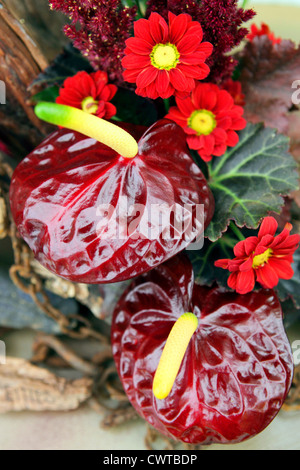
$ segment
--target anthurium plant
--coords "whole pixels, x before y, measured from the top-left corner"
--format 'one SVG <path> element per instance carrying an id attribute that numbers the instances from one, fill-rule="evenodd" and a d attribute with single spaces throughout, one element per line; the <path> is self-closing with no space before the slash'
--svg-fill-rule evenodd
<path id="1" fill-rule="evenodd" d="M 73 45 L 35 80 L 44 89 L 33 97 L 36 115 L 54 126 L 53 132 L 19 164 L 14 173 L 10 189 L 11 208 L 19 233 L 42 265 L 60 277 L 81 283 L 102 284 L 133 280 L 116 304 L 112 320 L 111 339 L 115 362 L 125 391 L 138 413 L 162 434 L 187 443 L 200 444 L 239 442 L 255 435 L 265 428 L 277 414 L 289 391 L 293 374 L 293 357 L 284 329 L 283 316 L 288 316 L 284 301 L 291 300 L 295 310 L 300 309 L 299 288 L 299 210 L 297 156 L 294 152 L 294 134 L 289 131 L 297 118 L 298 102 L 292 98 L 292 83 L 300 72 L 300 49 L 289 40 L 276 37 L 267 24 L 246 26 L 256 12 L 238 6 L 236 0 L 151 0 L 147 1 L 50 0 L 50 7 L 66 14 L 70 19 L 64 30 Z M 72 53 L 74 57 L 65 77 L 61 76 L 62 61 Z"/>

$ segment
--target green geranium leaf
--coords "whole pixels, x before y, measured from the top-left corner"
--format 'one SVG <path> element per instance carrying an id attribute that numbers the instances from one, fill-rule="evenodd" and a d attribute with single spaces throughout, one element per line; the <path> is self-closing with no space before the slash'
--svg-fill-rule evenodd
<path id="1" fill-rule="evenodd" d="M 267 128 L 260 124 L 248 124 L 246 128 L 239 133 L 239 141 L 237 145 L 225 153 L 223 157 L 214 159 L 209 164 L 209 185 L 214 195 L 216 207 L 213 219 L 206 231 L 205 235 L 213 242 L 221 237 L 232 219 L 240 227 L 257 228 L 261 219 L 267 215 L 270 211 L 279 212 L 284 202 L 282 198 L 298 187 L 298 176 L 296 163 L 289 152 L 289 139 L 272 128 Z"/>

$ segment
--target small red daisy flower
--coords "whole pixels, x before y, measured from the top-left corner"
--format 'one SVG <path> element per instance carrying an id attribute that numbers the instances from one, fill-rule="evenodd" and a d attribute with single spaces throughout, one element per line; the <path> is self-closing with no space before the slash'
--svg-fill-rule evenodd
<path id="1" fill-rule="evenodd" d="M 232 80 L 231 78 L 227 80 L 221 85 L 221 88 L 229 92 L 232 97 L 233 97 L 234 101 L 235 104 L 239 106 L 245 106 L 245 96 L 242 91 L 242 87 L 241 82 L 237 80 Z"/>
<path id="2" fill-rule="evenodd" d="M 293 261 L 293 254 L 299 246 L 300 238 L 299 234 L 289 235 L 293 225 L 287 223 L 281 233 L 275 236 L 278 224 L 274 217 L 266 217 L 262 223 L 257 237 L 253 236 L 249 237 L 244 240 L 237 243 L 234 248 L 235 259 L 222 259 L 215 262 L 215 266 L 225 269 L 228 269 L 231 273 L 228 279 L 228 286 L 241 294 L 245 294 L 253 290 L 256 281 L 260 283 L 264 288 L 274 288 L 278 283 L 280 279 L 291 279 L 294 273 L 291 264 Z"/>
<path id="3" fill-rule="evenodd" d="M 108 77 L 106 72 L 99 71 L 89 74 L 85 71 L 80 71 L 74 77 L 69 77 L 65 80 L 62 88 L 60 88 L 59 95 L 56 100 L 56 103 L 67 105 L 81 109 L 88 113 L 96 115 L 101 118 L 109 119 L 116 114 L 116 107 L 109 101 L 113 98 L 117 91 L 117 87 L 112 84 L 108 84 Z"/>
<path id="4" fill-rule="evenodd" d="M 151 13 L 149 20 L 140 19 L 134 23 L 134 36 L 126 40 L 125 56 L 122 60 L 122 64 L 125 70 L 123 74 L 125 80 L 130 83 L 136 83 L 136 94 L 154 99 L 160 97 L 165 99 L 175 94 L 188 94 L 195 86 L 195 80 L 201 80 L 207 77 L 210 71 L 205 61 L 212 53 L 213 45 L 207 42 L 202 42 L 203 36 L 202 28 L 199 22 L 193 21 L 190 15 L 186 14 L 175 15 L 169 11 L 168 16 L 169 26 L 159 13 Z"/>
<path id="5" fill-rule="evenodd" d="M 272 42 L 274 43 L 272 44 L 277 44 L 281 42 L 281 38 L 280 37 L 276 38 L 274 34 L 270 29 L 268 25 L 264 23 L 261 23 L 261 27 L 259 29 L 257 25 L 253 24 L 251 26 L 251 30 L 247 37 L 248 40 L 252 41 L 255 37 L 267 35 Z"/>
<path id="6" fill-rule="evenodd" d="M 205 161 L 210 161 L 213 156 L 222 156 L 225 152 L 228 146 L 234 146 L 238 143 L 239 137 L 235 131 L 243 129 L 246 125 L 246 121 L 242 116 L 244 111 L 242 107 L 235 105 L 232 96 L 225 90 L 220 89 L 217 85 L 206 83 L 198 83 L 189 97 L 184 99 L 176 98 L 177 107 L 171 107 L 166 117 L 174 121 L 181 126 L 187 135 L 187 142 L 190 148 L 198 151 L 201 158 Z"/>

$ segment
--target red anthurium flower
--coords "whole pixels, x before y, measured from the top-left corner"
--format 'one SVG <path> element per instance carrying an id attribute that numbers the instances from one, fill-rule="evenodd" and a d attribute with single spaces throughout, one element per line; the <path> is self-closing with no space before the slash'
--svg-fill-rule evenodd
<path id="1" fill-rule="evenodd" d="M 112 84 L 108 84 L 108 77 L 106 72 L 99 71 L 89 74 L 85 71 L 80 71 L 74 77 L 69 77 L 65 80 L 62 88 L 60 88 L 59 96 L 56 100 L 56 103 L 67 105 L 84 110 L 85 112 L 96 115 L 101 118 L 109 119 L 116 114 L 116 107 L 109 101 L 113 98 L 117 91 L 117 87 Z"/>
<path id="2" fill-rule="evenodd" d="M 257 237 L 253 236 L 237 243 L 234 249 L 235 258 L 231 260 L 229 259 L 222 259 L 215 262 L 215 266 L 227 269 L 231 272 L 228 281 L 228 286 L 241 294 L 245 294 L 253 290 L 256 281 L 266 288 L 274 288 L 278 283 L 279 279 L 291 279 L 294 273 L 291 264 L 293 261 L 293 255 L 299 245 L 300 237 L 298 234 L 290 235 L 292 225 L 288 222 L 281 233 L 275 236 L 278 224 L 274 217 L 266 217 L 262 223 Z"/>
<path id="3" fill-rule="evenodd" d="M 238 143 L 239 137 L 235 131 L 243 129 L 246 125 L 246 121 L 242 116 L 243 112 L 243 108 L 234 104 L 233 98 L 226 90 L 222 90 L 216 85 L 208 83 L 198 83 L 196 87 L 192 92 L 190 97 L 183 99 L 178 97 L 176 100 L 177 107 L 171 107 L 166 117 L 174 121 L 181 126 L 187 135 L 187 142 L 190 148 L 196 150 L 204 161 L 210 161 L 213 156 L 222 156 L 225 152 L 228 146 L 234 146 Z"/>
<path id="4" fill-rule="evenodd" d="M 251 41 L 256 37 L 258 36 L 262 36 L 267 35 L 269 38 L 273 43 L 273 44 L 277 44 L 281 42 L 281 38 L 280 37 L 276 38 L 274 34 L 270 29 L 268 25 L 264 23 L 261 23 L 261 27 L 259 28 L 254 24 L 251 25 L 251 32 L 247 35 L 247 39 Z"/>
<path id="5" fill-rule="evenodd" d="M 201 80 L 207 77 L 210 71 L 209 67 L 205 64 L 205 60 L 212 54 L 213 45 L 207 42 L 202 42 L 203 34 L 200 23 L 192 20 L 191 16 L 187 14 L 181 14 L 177 16 L 169 12 L 168 16 L 169 24 L 157 13 L 151 13 L 149 20 L 141 19 L 134 23 L 134 37 L 127 39 L 125 53 L 122 64 L 125 69 L 123 78 L 130 83 L 136 83 L 137 87 L 136 91 L 138 95 L 155 99 L 159 97 L 166 99 L 177 93 L 189 93 L 195 86 L 195 80 Z"/>

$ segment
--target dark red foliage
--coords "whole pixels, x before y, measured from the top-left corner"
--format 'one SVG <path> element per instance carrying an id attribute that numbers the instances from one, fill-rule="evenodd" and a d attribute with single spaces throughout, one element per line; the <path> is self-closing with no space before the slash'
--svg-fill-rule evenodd
<path id="1" fill-rule="evenodd" d="M 145 128 L 131 125 L 124 126 L 139 142 L 139 153 L 132 159 L 126 159 L 106 146 L 81 134 L 64 129 L 54 132 L 26 158 L 17 166 L 12 179 L 10 193 L 12 213 L 20 234 L 28 244 L 41 264 L 56 274 L 73 281 L 91 283 L 107 283 L 128 279 L 151 269 L 182 250 L 191 242 L 189 229 L 192 225 L 198 236 L 203 230 L 196 220 L 195 205 L 203 203 L 205 210 L 204 226 L 208 225 L 213 215 L 214 202 L 205 178 L 188 153 L 185 136 L 180 127 L 168 120 L 161 120 L 148 129 L 142 137 Z M 158 206 L 167 212 L 176 204 L 181 207 L 191 204 L 185 215 L 187 224 L 177 228 L 178 232 L 167 237 L 156 211 L 153 219 L 149 220 L 149 211 Z M 167 229 L 174 227 L 174 220 L 169 218 Z M 127 214 L 132 206 L 135 212 Z M 152 232 L 148 228 L 151 220 Z"/>
<path id="2" fill-rule="evenodd" d="M 241 295 L 218 288 L 202 287 L 194 284 L 192 267 L 184 255 L 180 254 L 134 281 L 123 295 L 114 312 L 112 334 L 113 353 L 120 377 L 129 399 L 140 415 L 163 434 L 190 443 L 217 443 L 239 442 L 257 434 L 265 428 L 277 414 L 290 388 L 293 371 L 293 360 L 289 344 L 283 328 L 281 306 L 273 291 L 267 290 Z M 152 393 L 152 382 L 165 342 L 174 323 L 184 312 L 192 312 L 198 317 L 199 325 L 190 342 L 171 392 L 166 399 L 157 400 Z"/>
<path id="3" fill-rule="evenodd" d="M 189 0 L 184 1 L 176 0 L 149 0 L 146 16 L 149 16 L 151 12 L 157 12 L 167 20 L 168 10 L 177 15 L 181 13 L 189 13 L 194 21 L 199 21 L 202 27 L 204 35 L 204 41 L 207 41 L 214 45 L 213 53 L 207 61 L 207 65 L 211 68 L 211 72 L 206 81 L 219 83 L 231 77 L 233 71 L 237 63 L 232 57 L 227 55 L 235 46 L 239 45 L 242 40 L 248 33 L 248 29 L 243 27 L 242 24 L 253 18 L 255 14 L 253 10 L 238 8 L 238 0 L 201 0 L 203 1 Z"/>
<path id="4" fill-rule="evenodd" d="M 71 24 L 65 26 L 64 30 L 67 37 L 71 39 L 74 46 L 82 52 L 87 58 L 95 70 L 103 70 L 107 72 L 110 80 L 119 83 L 123 82 L 122 74 L 123 70 L 121 60 L 124 54 L 125 44 L 125 40 L 129 37 L 130 33 L 136 13 L 136 7 L 129 8 L 123 6 L 121 0 L 50 0 L 49 2 L 51 9 L 60 10 L 71 19 Z"/>

